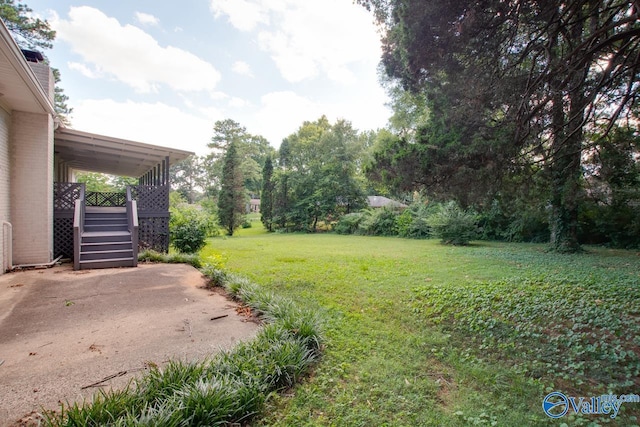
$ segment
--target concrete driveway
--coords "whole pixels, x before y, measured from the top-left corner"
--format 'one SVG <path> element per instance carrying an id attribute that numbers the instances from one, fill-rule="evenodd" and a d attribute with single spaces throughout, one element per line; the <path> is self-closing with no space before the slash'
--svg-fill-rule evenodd
<path id="1" fill-rule="evenodd" d="M 46 409 L 59 409 L 59 402 L 79 400 L 89 397 L 100 387 L 121 387 L 152 364 L 163 365 L 170 359 L 194 360 L 202 358 L 254 336 L 259 327 L 251 318 L 238 314 L 237 305 L 219 293 L 206 290 L 204 278 L 195 268 L 186 265 L 142 264 L 135 268 L 74 271 L 68 264 L 50 269 L 11 273 L 0 276 L 0 426 L 16 425 L 19 419 L 29 420 L 28 414 Z"/>

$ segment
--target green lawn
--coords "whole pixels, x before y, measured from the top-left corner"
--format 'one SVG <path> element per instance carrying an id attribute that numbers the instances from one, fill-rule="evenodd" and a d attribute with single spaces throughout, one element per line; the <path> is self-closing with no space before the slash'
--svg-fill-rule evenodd
<path id="1" fill-rule="evenodd" d="M 590 248 L 586 255 L 549 255 L 541 245 L 480 243 L 465 247 L 446 247 L 433 240 L 413 240 L 321 234 L 266 234 L 255 221 L 252 228 L 239 230 L 233 238 L 213 238 L 201 254 L 204 262 L 212 256 L 223 260 L 226 268 L 301 304 L 318 310 L 325 319 L 326 346 L 322 360 L 306 380 L 289 393 L 270 398 L 267 415 L 257 424 L 291 426 L 318 425 L 355 426 L 455 426 L 478 425 L 517 426 L 542 425 L 636 425 L 640 403 L 625 403 L 614 421 L 606 415 L 574 416 L 572 411 L 560 420 L 553 421 L 542 412 L 542 398 L 551 391 L 561 391 L 568 396 L 587 397 L 604 394 L 640 394 L 640 321 L 640 258 L 639 253 Z"/>

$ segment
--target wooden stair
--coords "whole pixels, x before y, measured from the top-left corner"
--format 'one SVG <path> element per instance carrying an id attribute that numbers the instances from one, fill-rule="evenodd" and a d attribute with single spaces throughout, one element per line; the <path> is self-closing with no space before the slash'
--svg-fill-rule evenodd
<path id="1" fill-rule="evenodd" d="M 80 269 L 88 269 L 122 267 L 133 267 L 137 265 L 134 255 L 132 236 L 128 228 L 127 213 L 125 207 L 86 207 L 83 231 L 81 235 L 79 265 Z"/>

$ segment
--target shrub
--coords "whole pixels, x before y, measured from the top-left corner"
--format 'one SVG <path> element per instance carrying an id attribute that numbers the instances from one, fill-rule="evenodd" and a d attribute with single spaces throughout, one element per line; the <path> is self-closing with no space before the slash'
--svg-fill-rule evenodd
<path id="1" fill-rule="evenodd" d="M 390 236 L 399 234 L 396 220 L 397 214 L 393 209 L 384 207 L 376 209 L 363 211 L 365 216 L 359 225 L 359 230 L 364 234 L 382 236 Z"/>
<path id="2" fill-rule="evenodd" d="M 216 225 L 216 219 L 212 214 L 208 213 L 194 205 L 181 204 L 171 208 L 171 216 L 169 225 L 171 244 L 179 251 L 185 253 L 196 253 L 205 246 L 207 237 L 211 237 L 219 234 L 219 230 Z"/>
<path id="3" fill-rule="evenodd" d="M 178 264 L 188 264 L 196 268 L 200 268 L 202 264 L 200 258 L 197 254 L 181 253 L 167 254 L 154 251 L 155 250 L 147 249 L 138 254 L 138 262 L 148 262 Z"/>
<path id="4" fill-rule="evenodd" d="M 471 240 L 477 237 L 477 216 L 473 213 L 464 210 L 454 201 L 450 201 L 440 207 L 439 210 L 428 217 L 427 222 L 433 231 L 436 237 L 440 238 L 444 244 L 465 245 Z"/>
<path id="5" fill-rule="evenodd" d="M 350 213 L 345 215 L 340 218 L 334 227 L 334 231 L 338 234 L 354 234 L 358 232 L 359 226 L 365 215 L 361 212 L 357 212 L 355 213 Z"/>
<path id="6" fill-rule="evenodd" d="M 402 237 L 409 238 L 417 238 L 415 239 L 427 238 L 431 236 L 431 229 L 427 221 L 427 219 L 434 209 L 435 205 L 426 203 L 421 197 L 417 197 L 413 203 L 397 217 L 398 234 Z"/>

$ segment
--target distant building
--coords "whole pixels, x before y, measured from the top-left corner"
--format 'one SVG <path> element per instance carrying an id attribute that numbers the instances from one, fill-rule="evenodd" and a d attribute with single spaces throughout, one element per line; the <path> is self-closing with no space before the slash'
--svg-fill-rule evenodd
<path id="1" fill-rule="evenodd" d="M 249 203 L 248 206 L 248 210 L 247 208 L 248 213 L 259 213 L 260 211 L 260 207 L 261 201 L 260 199 L 252 198 Z"/>
<path id="2" fill-rule="evenodd" d="M 367 196 L 368 206 L 372 208 L 379 208 L 386 207 L 400 209 L 404 209 L 409 206 L 398 201 L 393 200 L 383 196 Z"/>

